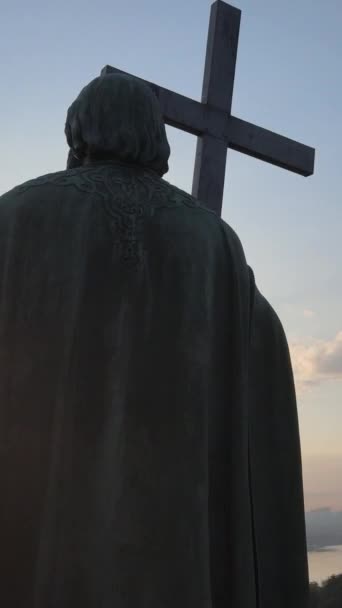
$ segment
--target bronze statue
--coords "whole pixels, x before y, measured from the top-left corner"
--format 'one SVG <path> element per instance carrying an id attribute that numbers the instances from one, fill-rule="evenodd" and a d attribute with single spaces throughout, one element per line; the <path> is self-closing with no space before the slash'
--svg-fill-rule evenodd
<path id="1" fill-rule="evenodd" d="M 97 78 L 84 89 L 68 111 L 65 131 L 70 149 L 67 169 L 26 182 L 0 197 L 0 366 L 1 498 L 0 505 L 1 605 L 10 608 L 305 608 L 308 583 L 300 451 L 295 394 L 287 342 L 278 317 L 257 289 L 238 237 L 226 223 L 191 196 L 162 179 L 168 168 L 169 147 L 158 102 L 152 91 L 136 79 L 116 74 Z"/>

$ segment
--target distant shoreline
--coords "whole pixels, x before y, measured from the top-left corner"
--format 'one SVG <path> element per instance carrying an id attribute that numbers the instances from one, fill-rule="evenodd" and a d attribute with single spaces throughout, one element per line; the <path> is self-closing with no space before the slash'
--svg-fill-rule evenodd
<path id="1" fill-rule="evenodd" d="M 307 544 L 309 552 L 319 551 L 321 552 L 336 551 L 340 550 L 332 547 L 342 547 L 342 511 L 332 511 L 329 507 L 324 508 L 306 512 L 305 516 L 306 522 Z"/>
<path id="2" fill-rule="evenodd" d="M 308 547 L 308 553 L 315 552 L 336 552 L 341 550 L 342 545 L 338 545 L 321 546 L 317 545 L 318 546 L 312 546 Z"/>

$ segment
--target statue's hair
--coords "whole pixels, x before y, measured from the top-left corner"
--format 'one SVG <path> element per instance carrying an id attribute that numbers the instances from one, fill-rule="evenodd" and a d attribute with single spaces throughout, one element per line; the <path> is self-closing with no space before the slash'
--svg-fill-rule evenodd
<path id="1" fill-rule="evenodd" d="M 168 160 L 170 151 L 161 110 L 156 96 L 150 88 L 137 78 L 122 74 L 108 74 L 99 77 L 90 82 L 80 93 L 68 110 L 65 128 L 65 134 L 72 154 L 82 161 L 85 157 L 97 159 L 111 158 L 153 169 L 162 177 L 168 170 Z"/>

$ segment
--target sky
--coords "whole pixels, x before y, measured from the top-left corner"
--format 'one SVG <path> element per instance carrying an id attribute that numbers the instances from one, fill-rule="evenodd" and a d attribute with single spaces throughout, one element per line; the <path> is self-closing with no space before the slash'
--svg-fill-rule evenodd
<path id="1" fill-rule="evenodd" d="M 240 236 L 249 264 L 253 267 L 258 285 L 280 316 L 289 341 L 296 380 L 303 463 L 306 509 L 329 507 L 342 510 L 342 285 L 341 253 L 342 207 L 340 200 L 340 143 L 342 139 L 342 80 L 340 62 L 342 54 L 342 0 L 235 0 L 232 4 L 242 10 L 242 15 L 232 110 L 234 115 L 316 148 L 315 176 L 305 178 L 229 150 L 227 163 L 223 210 L 223 217 Z M 2 92 L 0 98 L 0 194 L 31 178 L 65 168 L 67 149 L 64 133 L 65 112 L 83 86 L 98 75 L 104 65 L 109 64 L 195 99 L 200 99 L 211 1 L 207 0 L 109 0 L 60 0 L 54 3 L 38 0 L 5 2 L 1 0 L 0 45 Z M 167 131 L 172 151 L 168 181 L 191 192 L 196 138 L 168 127 Z"/>

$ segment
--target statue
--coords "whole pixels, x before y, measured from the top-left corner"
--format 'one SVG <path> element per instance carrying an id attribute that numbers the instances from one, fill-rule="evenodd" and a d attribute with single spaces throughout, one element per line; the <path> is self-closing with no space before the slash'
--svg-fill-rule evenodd
<path id="1" fill-rule="evenodd" d="M 228 225 L 191 196 L 164 181 L 170 151 L 158 102 L 152 91 L 136 79 L 121 75 L 106 75 L 87 85 L 68 111 L 65 131 L 70 150 L 67 169 L 26 182 L 0 197 L 0 332 L 1 500 L 0 505 L 1 605 L 11 608 L 244 608 L 305 608 L 308 584 L 300 450 L 295 394 L 287 342 L 278 317 L 257 289 L 238 237 Z"/>

